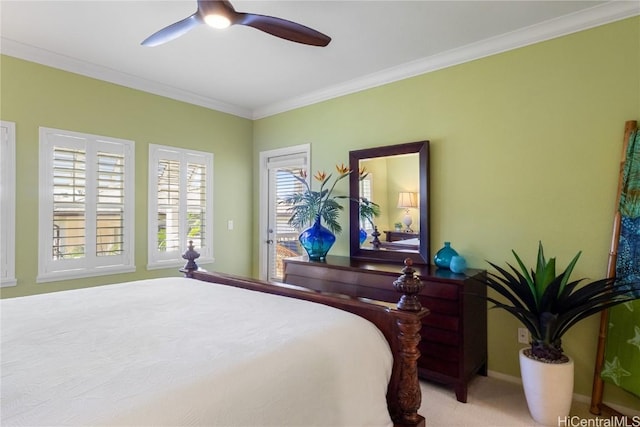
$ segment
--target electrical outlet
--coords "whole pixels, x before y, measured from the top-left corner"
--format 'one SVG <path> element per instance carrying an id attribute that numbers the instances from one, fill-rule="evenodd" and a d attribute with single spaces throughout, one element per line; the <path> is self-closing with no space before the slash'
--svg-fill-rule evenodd
<path id="1" fill-rule="evenodd" d="M 530 343 L 529 332 L 526 328 L 518 328 L 518 341 L 519 343 L 528 344 Z"/>

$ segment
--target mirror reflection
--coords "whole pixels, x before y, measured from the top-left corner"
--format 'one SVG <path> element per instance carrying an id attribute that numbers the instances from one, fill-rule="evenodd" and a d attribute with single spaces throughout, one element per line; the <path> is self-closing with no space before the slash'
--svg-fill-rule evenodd
<path id="1" fill-rule="evenodd" d="M 420 212 L 418 203 L 419 195 L 419 157 L 417 153 L 365 159 L 359 161 L 359 171 L 365 171 L 364 178 L 360 180 L 359 196 L 379 206 L 378 215 L 373 217 L 371 221 L 363 215 L 363 206 L 360 207 L 361 212 L 360 229 L 360 247 L 364 249 L 374 249 L 374 245 L 378 243 L 380 248 L 415 251 L 419 251 L 419 222 Z M 379 242 L 374 242 L 374 225 L 380 233 Z"/>
<path id="2" fill-rule="evenodd" d="M 428 141 L 387 146 L 350 152 L 350 168 L 361 173 L 350 175 L 350 195 L 352 199 L 350 207 L 350 235 L 351 257 L 356 259 L 371 260 L 401 261 L 408 257 L 417 263 L 429 263 L 428 206 L 427 178 L 428 174 Z"/>

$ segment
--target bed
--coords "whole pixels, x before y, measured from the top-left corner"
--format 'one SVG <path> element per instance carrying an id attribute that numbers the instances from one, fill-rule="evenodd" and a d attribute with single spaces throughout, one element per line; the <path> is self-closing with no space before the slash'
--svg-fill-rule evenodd
<path id="1" fill-rule="evenodd" d="M 399 250 L 415 251 L 419 250 L 420 246 L 420 242 L 419 238 L 409 238 L 411 239 L 396 240 L 392 242 L 380 242 L 380 247 L 388 249 Z"/>
<path id="2" fill-rule="evenodd" d="M 95 425 L 338 426 L 424 426 L 424 418 L 416 413 L 421 399 L 416 366 L 420 321 L 427 311 L 411 304 L 416 292 L 407 287 L 400 303 L 404 311 L 386 304 L 317 293 L 300 288 L 187 269 L 185 277 L 161 278 L 1 300 L 2 342 L 1 425 Z"/>

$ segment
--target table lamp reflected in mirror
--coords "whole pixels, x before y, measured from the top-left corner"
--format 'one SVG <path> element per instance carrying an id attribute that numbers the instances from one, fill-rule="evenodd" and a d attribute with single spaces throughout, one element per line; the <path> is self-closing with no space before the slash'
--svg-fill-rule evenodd
<path id="1" fill-rule="evenodd" d="M 412 220 L 409 209 L 418 207 L 417 200 L 417 194 L 413 192 L 399 192 L 397 208 L 405 209 L 405 215 L 403 219 L 403 222 L 406 227 L 405 232 L 414 232 L 411 228 Z"/>

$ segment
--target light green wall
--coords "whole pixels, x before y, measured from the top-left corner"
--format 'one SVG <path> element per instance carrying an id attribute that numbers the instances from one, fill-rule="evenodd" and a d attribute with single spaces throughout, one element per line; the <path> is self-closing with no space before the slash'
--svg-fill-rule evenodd
<path id="1" fill-rule="evenodd" d="M 349 150 L 427 139 L 431 141 L 431 247 L 436 251 L 446 239 L 465 256 L 472 267 L 486 268 L 485 259 L 497 262 L 512 261 L 510 249 L 514 249 L 529 263 L 534 262 L 538 239 L 543 241 L 549 256 L 556 256 L 559 265 L 566 265 L 579 250 L 584 251 L 574 276 L 597 279 L 605 275 L 625 120 L 640 119 L 640 18 L 636 17 L 611 24 L 298 109 L 254 122 L 254 166 L 259 151 L 303 143 L 311 143 L 312 170 L 332 168 L 335 163 L 347 162 Z M 567 333 L 563 344 L 576 363 L 576 393 L 590 395 L 599 318 L 594 315 Z M 518 377 L 516 324 L 505 312 L 489 311 L 489 369 Z M 625 392 L 607 391 L 606 398 L 640 410 L 640 403 Z M 348 234 L 342 233 L 331 253 L 348 255 Z M 341 219 L 344 227 L 349 223 L 346 213 Z"/>
<path id="2" fill-rule="evenodd" d="M 200 107 L 5 56 L 0 56 L 0 119 L 16 123 L 17 190 L 16 195 L 16 275 L 19 286 L 1 289 L 2 298 L 154 277 L 180 274 L 174 269 L 147 271 L 147 217 L 148 143 L 169 145 L 214 153 L 214 264 L 202 266 L 232 273 L 250 275 L 252 261 L 246 248 L 251 247 L 252 228 L 252 121 Z M 135 140 L 135 189 L 136 195 L 135 218 L 135 273 L 39 284 L 35 283 L 37 271 L 38 187 L 38 126 L 69 130 L 126 139 Z M 227 231 L 227 219 L 235 220 L 234 231 Z"/>

